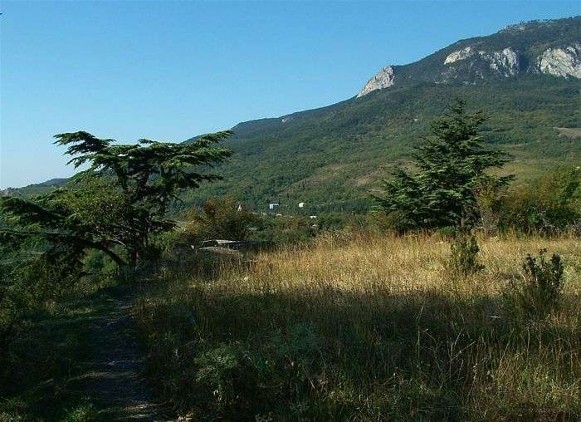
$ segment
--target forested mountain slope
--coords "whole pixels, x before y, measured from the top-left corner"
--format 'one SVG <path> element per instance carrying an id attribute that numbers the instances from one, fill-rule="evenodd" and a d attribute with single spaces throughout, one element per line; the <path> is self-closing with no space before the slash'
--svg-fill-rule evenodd
<path id="1" fill-rule="evenodd" d="M 357 97 L 326 107 L 273 118 L 241 123 L 233 128 L 234 134 L 228 144 L 236 152 L 232 161 L 221 169 L 226 179 L 186 198 L 187 203 L 211 194 L 231 193 L 263 210 L 269 202 L 281 203 L 281 209 L 293 209 L 298 202 L 309 202 L 313 211 L 330 209 L 347 211 L 369 207 L 369 194 L 399 161 L 405 158 L 429 130 L 429 124 L 456 98 L 464 99 L 472 110 L 481 109 L 490 117 L 483 130 L 486 141 L 504 149 L 516 158 L 506 169 L 524 178 L 534 176 L 545 169 L 579 160 L 581 149 L 579 131 L 558 128 L 579 128 L 581 106 L 579 94 L 581 69 L 579 36 L 581 17 L 514 25 L 490 36 L 462 40 L 413 64 L 391 67 L 393 75 L 391 82 L 380 73 L 370 80 Z"/>
<path id="2" fill-rule="evenodd" d="M 265 210 L 270 202 L 280 203 L 281 212 L 295 212 L 298 202 L 307 202 L 305 212 L 366 210 L 371 205 L 370 194 L 398 163 L 402 162 L 429 131 L 430 124 L 456 97 L 465 100 L 469 111 L 481 110 L 490 117 L 482 130 L 486 141 L 509 152 L 516 159 L 505 169 L 525 180 L 557 165 L 578 163 L 581 158 L 581 141 L 580 137 L 581 105 L 579 93 L 581 72 L 581 17 L 524 23 L 508 27 L 490 36 L 461 40 L 417 62 L 402 66 L 388 66 L 370 79 L 357 96 L 333 105 L 278 117 L 240 123 L 233 128 L 234 135 L 226 143 L 235 153 L 231 161 L 218 169 L 225 179 L 185 195 L 183 208 L 199 202 L 210 195 L 232 194 L 258 211 Z"/>
<path id="3" fill-rule="evenodd" d="M 261 209 L 269 202 L 279 202 L 282 207 L 300 202 L 310 202 L 317 209 L 347 210 L 368 206 L 369 191 L 377 187 L 381 178 L 386 176 L 396 163 L 405 158 L 429 131 L 429 123 L 441 113 L 454 97 L 466 99 L 470 109 L 481 109 L 490 116 L 483 133 L 486 140 L 514 155 L 515 160 L 506 168 L 524 178 L 534 176 L 544 170 L 561 164 L 574 163 L 580 159 L 581 145 L 578 131 L 561 131 L 556 128 L 575 128 L 579 126 L 579 107 L 578 80 L 560 79 L 547 76 L 529 76 L 515 80 L 497 81 L 480 85 L 444 85 L 423 84 L 416 86 L 383 90 L 324 109 L 294 114 L 283 118 L 244 123 L 234 128 L 235 135 L 228 144 L 235 152 L 231 162 L 220 169 L 226 180 L 193 193 L 198 199 L 210 194 L 231 193 Z M 186 202 L 196 200 L 192 195 Z"/>

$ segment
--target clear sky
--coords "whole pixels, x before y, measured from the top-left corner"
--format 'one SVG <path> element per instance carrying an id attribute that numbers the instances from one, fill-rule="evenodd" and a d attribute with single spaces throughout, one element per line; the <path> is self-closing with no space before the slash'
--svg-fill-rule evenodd
<path id="1" fill-rule="evenodd" d="M 17 187 L 71 175 L 75 169 L 66 166 L 63 150 L 52 144 L 52 136 L 58 133 L 85 130 L 99 137 L 113 138 L 128 143 L 142 138 L 182 141 L 196 135 L 229 128 L 242 121 L 277 116 L 331 104 L 354 96 L 372 75 L 387 64 L 404 64 L 415 61 L 462 38 L 492 34 L 507 25 L 529 20 L 567 17 L 581 14 L 580 1 L 445 0 L 364 2 L 360 1 L 235 1 L 10 1 L 0 2 L 0 100 L 0 188 Z"/>

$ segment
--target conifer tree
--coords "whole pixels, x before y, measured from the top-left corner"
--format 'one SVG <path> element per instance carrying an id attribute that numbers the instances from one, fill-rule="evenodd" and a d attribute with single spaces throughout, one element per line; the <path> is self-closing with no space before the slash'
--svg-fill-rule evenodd
<path id="1" fill-rule="evenodd" d="M 430 136 L 426 137 L 421 145 L 417 147 L 413 155 L 415 171 L 398 168 L 392 178 L 383 182 L 384 194 L 376 198 L 380 206 L 388 213 L 394 213 L 400 230 L 425 229 L 450 226 L 460 228 L 470 227 L 477 220 L 478 214 L 476 199 L 476 190 L 483 182 L 492 180 L 502 185 L 507 184 L 512 177 L 495 177 L 485 172 L 492 167 L 500 167 L 510 159 L 501 151 L 485 147 L 483 139 L 478 133 L 479 127 L 486 119 L 481 112 L 469 113 L 465 111 L 465 101 L 457 100 L 442 117 L 432 123 Z"/>
<path id="2" fill-rule="evenodd" d="M 55 136 L 57 145 L 67 146 L 66 154 L 72 157 L 70 161 L 76 167 L 88 163 L 89 168 L 77 174 L 66 187 L 33 200 L 16 197 L 0 198 L 0 210 L 10 225 L 0 229 L 0 240 L 21 245 L 33 238 L 42 240 L 43 256 L 72 269 L 80 269 L 82 257 L 88 249 L 98 249 L 110 256 L 117 263 L 135 268 L 139 260 L 145 258 L 148 253 L 153 235 L 172 229 L 176 223 L 166 216 L 168 208 L 182 190 L 198 188 L 201 182 L 221 179 L 218 175 L 207 172 L 212 165 L 223 162 L 231 155 L 231 151 L 214 145 L 230 135 L 228 131 L 204 136 L 192 143 L 165 143 L 141 139 L 137 144 L 116 144 L 112 139 L 99 139 L 86 132 L 64 133 Z M 118 253 L 119 247 L 124 253 Z"/>

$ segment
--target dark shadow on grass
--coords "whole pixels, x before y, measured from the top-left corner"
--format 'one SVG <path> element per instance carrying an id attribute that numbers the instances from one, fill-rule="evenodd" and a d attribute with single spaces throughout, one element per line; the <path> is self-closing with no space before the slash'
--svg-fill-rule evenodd
<path id="1" fill-rule="evenodd" d="M 486 365 L 493 369 L 502 353 L 526 349 L 531 328 L 522 324 L 504 311 L 502 299 L 483 296 L 462 299 L 432 291 L 392 295 L 382 292 L 362 294 L 336 289 L 294 291 L 292 295 L 273 293 L 229 295 L 195 288 L 182 296 L 165 300 L 163 290 L 157 293 L 159 300 L 143 308 L 153 318 L 141 317 L 144 330 L 150 335 L 148 375 L 157 379 L 161 394 L 181 412 L 190 411 L 199 418 L 239 420 L 253 420 L 258 415 L 272 415 L 283 420 L 382 420 L 466 420 L 476 416 L 467 412 L 465 401 L 474 384 L 475 368 L 486 373 Z M 533 328 L 549 349 L 554 341 L 575 338 L 575 333 L 541 324 Z M 564 413 L 559 409 L 539 409 L 529 406 L 529 414 L 549 414 L 555 416 Z M 575 409 L 569 409 L 565 416 L 574 416 Z M 572 342 L 565 342 L 563 347 L 575 347 Z"/>
<path id="2" fill-rule="evenodd" d="M 92 293 L 68 302 L 55 314 L 37 314 L 32 325 L 13 343 L 3 377 L 2 395 L 6 400 L 0 403 L 0 414 L 3 409 L 8 415 L 21 415 L 34 420 L 112 420 L 162 420 L 163 409 L 155 403 L 152 391 L 141 374 L 143 367 L 143 353 L 130 312 L 138 285 L 124 284 L 100 289 Z"/>

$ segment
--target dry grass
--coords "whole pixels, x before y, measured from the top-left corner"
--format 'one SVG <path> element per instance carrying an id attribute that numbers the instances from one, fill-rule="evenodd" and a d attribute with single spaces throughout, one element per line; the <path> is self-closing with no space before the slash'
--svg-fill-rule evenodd
<path id="1" fill-rule="evenodd" d="M 581 129 L 577 128 L 555 128 L 559 133 L 560 136 L 564 136 L 568 138 L 575 139 L 580 139 L 581 137 Z"/>
<path id="2" fill-rule="evenodd" d="M 572 420 L 579 416 L 581 367 L 579 363 L 580 313 L 577 307 L 581 285 L 581 247 L 578 239 L 510 238 L 480 239 L 480 260 L 486 268 L 477 275 L 462 279 L 451 276 L 447 268 L 450 251 L 448 240 L 426 236 L 392 237 L 360 234 L 321 236 L 311 246 L 260 254 L 247 266 L 224 267 L 217 279 L 206 281 L 183 277 L 172 280 L 144 298 L 138 308 L 138 319 L 149 340 L 151 373 L 163 385 L 163 394 L 180 409 L 206 419 L 262 417 L 273 420 L 494 420 Z M 522 280 L 522 262 L 526 253 L 535 253 L 542 248 L 561 255 L 565 263 L 565 289 L 562 307 L 545 318 L 530 319 L 515 311 L 510 292 L 510 283 Z"/>

